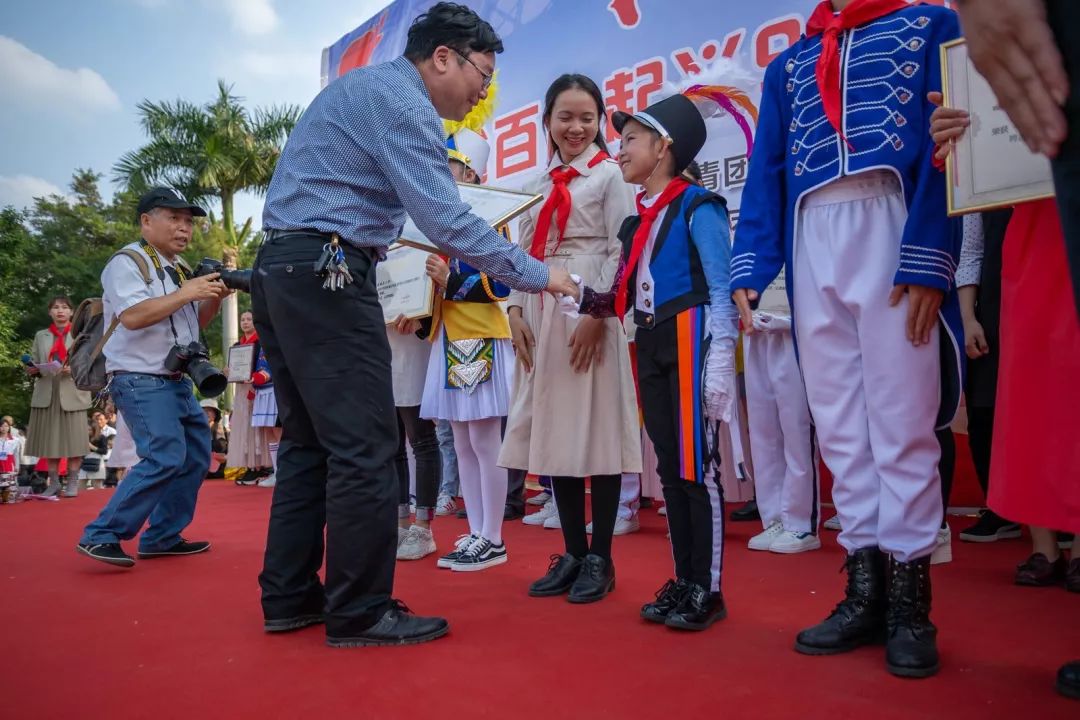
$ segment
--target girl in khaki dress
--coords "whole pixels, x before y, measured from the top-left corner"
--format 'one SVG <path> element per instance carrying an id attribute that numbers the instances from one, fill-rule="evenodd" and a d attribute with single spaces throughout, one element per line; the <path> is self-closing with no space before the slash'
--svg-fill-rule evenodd
<path id="1" fill-rule="evenodd" d="M 266 476 L 272 464 L 269 445 L 272 440 L 268 429 L 252 426 L 252 407 L 256 389 L 251 381 L 236 383 L 231 420 L 231 434 L 226 463 L 229 468 L 246 468 L 247 472 L 235 482 L 242 485 L 254 485 L 261 476 Z M 256 344 L 258 340 L 251 311 L 246 311 L 240 315 L 240 325 L 242 336 L 239 344 Z"/>
<path id="2" fill-rule="evenodd" d="M 601 600 L 614 586 L 611 541 L 617 514 L 622 473 L 641 473 L 642 459 L 634 386 L 625 332 L 617 319 L 567 318 L 551 297 L 513 293 L 507 302 L 514 345 L 519 366 L 499 465 L 551 477 L 567 552 L 552 563 L 548 573 L 529 588 L 535 597 L 569 594 L 569 601 L 580 603 Z M 634 213 L 632 190 L 623 181 L 617 164 L 607 156 L 600 122 L 606 108 L 596 83 L 582 75 L 563 75 L 554 82 L 546 94 L 544 123 L 553 157 L 546 172 L 527 186 L 529 192 L 544 194 L 545 202 L 529 211 L 521 220 L 519 240 L 524 248 L 550 266 L 561 267 L 600 287 L 610 288 L 622 253 L 617 234 L 624 219 Z M 586 533 L 585 478 L 591 478 L 593 529 L 591 547 Z"/>
<path id="3" fill-rule="evenodd" d="M 90 394 L 77 389 L 66 366 L 57 374 L 42 374 L 34 366 L 28 366 L 27 373 L 36 378 L 31 403 L 31 412 L 25 453 L 48 461 L 49 484 L 43 495 L 54 496 L 60 492 L 59 463 L 61 458 L 68 458 L 68 481 L 65 497 L 77 496 L 79 471 L 82 459 L 88 448 L 88 422 L 86 412 L 91 404 Z M 67 297 L 59 296 L 50 300 L 49 311 L 52 322 L 49 328 L 39 331 L 35 336 L 31 355 L 34 364 L 39 365 L 54 361 L 66 363 L 69 350 L 74 340 L 71 331 L 72 303 Z"/>

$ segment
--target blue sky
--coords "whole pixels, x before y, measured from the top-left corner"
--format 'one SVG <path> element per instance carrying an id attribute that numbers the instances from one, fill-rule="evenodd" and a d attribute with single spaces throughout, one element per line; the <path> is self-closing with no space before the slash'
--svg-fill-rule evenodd
<path id="1" fill-rule="evenodd" d="M 227 80 L 249 106 L 294 103 L 305 107 L 319 90 L 320 51 L 378 11 L 390 0 L 4 0 L 0 5 L 0 161 L 0 206 L 29 204 L 33 196 L 51 193 L 66 194 L 73 169 L 86 166 L 106 175 L 102 190 L 111 195 L 111 166 L 121 154 L 140 145 L 145 138 L 137 122 L 136 104 L 143 99 L 161 100 L 181 98 L 200 103 L 212 99 L 218 78 Z M 248 196 L 237 203 L 238 222 L 261 213 L 261 200 Z"/>

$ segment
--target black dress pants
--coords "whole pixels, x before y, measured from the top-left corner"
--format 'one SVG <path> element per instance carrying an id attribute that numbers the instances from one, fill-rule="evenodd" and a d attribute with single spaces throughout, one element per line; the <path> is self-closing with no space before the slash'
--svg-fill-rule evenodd
<path id="1" fill-rule="evenodd" d="M 395 570 L 398 490 L 393 462 L 399 442 L 391 379 L 391 356 L 375 285 L 373 253 L 347 246 L 344 253 L 355 282 L 336 292 L 326 291 L 312 269 L 326 241 L 324 237 L 271 231 L 259 252 L 252 277 L 252 300 L 256 327 L 273 376 L 283 432 L 278 454 L 277 484 L 273 496 L 263 570 L 259 577 L 264 617 L 276 620 L 325 609 L 327 635 L 348 637 L 371 627 L 389 606 Z M 318 576 L 324 553 L 325 530 L 326 594 Z"/>
<path id="2" fill-rule="evenodd" d="M 696 483 L 693 478 L 684 478 L 680 469 L 679 427 L 680 409 L 679 362 L 679 345 L 676 328 L 676 320 L 672 319 L 661 323 L 653 329 L 638 328 L 636 335 L 639 386 L 646 430 L 655 448 L 667 514 L 676 574 L 679 579 L 690 581 L 713 591 L 718 591 L 722 566 L 724 519 L 722 487 L 717 473 L 708 473 L 704 483 Z M 702 350 L 702 358 L 708 353 L 706 342 Z M 693 411 L 700 414 L 700 407 Z"/>
<path id="3" fill-rule="evenodd" d="M 1054 182 L 1070 268 L 1076 308 L 1080 317 L 1080 4 L 1074 0 L 1047 0 L 1048 20 L 1054 33 L 1070 82 L 1070 93 L 1065 106 L 1068 134 L 1057 158 L 1052 161 Z"/>

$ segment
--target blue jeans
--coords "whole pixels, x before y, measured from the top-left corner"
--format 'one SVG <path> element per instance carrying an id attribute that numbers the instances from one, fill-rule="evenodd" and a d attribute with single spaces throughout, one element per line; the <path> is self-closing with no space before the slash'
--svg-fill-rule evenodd
<path id="1" fill-rule="evenodd" d="M 209 467 L 211 436 L 205 414 L 193 395 L 191 382 L 187 379 L 175 381 L 153 375 L 135 374 L 120 374 L 113 377 L 111 385 L 112 398 L 130 430 L 140 459 L 129 471 L 97 518 L 86 527 L 81 542 L 89 544 L 114 543 L 135 537 L 149 517 L 149 526 L 140 539 L 139 552 L 153 552 L 168 549 L 181 540 L 181 533 L 193 519 L 198 492 Z"/>
<path id="2" fill-rule="evenodd" d="M 440 496 L 458 497 L 460 493 L 457 459 L 454 443 L 453 432 L 449 421 L 439 420 L 436 423 L 436 435 L 438 439 L 442 462 L 442 477 L 438 495 Z"/>

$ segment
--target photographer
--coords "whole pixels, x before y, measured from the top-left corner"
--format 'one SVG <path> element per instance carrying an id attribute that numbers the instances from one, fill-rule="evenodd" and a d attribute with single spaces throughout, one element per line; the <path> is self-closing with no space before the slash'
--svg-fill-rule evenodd
<path id="1" fill-rule="evenodd" d="M 205 415 L 193 393 L 193 381 L 205 395 L 221 394 L 226 378 L 210 366 L 198 333 L 218 312 L 221 300 L 230 292 L 214 272 L 196 278 L 179 257 L 191 240 L 193 217 L 206 213 L 171 189 L 158 187 L 141 196 L 137 209 L 143 239 L 126 247 L 142 255 L 150 271 L 148 284 L 134 258 L 120 253 L 111 258 L 101 275 L 106 323 L 116 316 L 120 322 L 104 346 L 110 393 L 120 413 L 129 421 L 129 427 L 140 461 L 129 472 L 99 516 L 85 530 L 77 550 L 94 559 L 117 566 L 132 567 L 135 560 L 124 552 L 119 541 L 134 538 L 149 517 L 150 525 L 139 540 L 139 558 L 196 554 L 210 549 L 210 542 L 188 542 L 180 535 L 193 518 L 197 494 L 210 462 L 210 435 Z"/>

